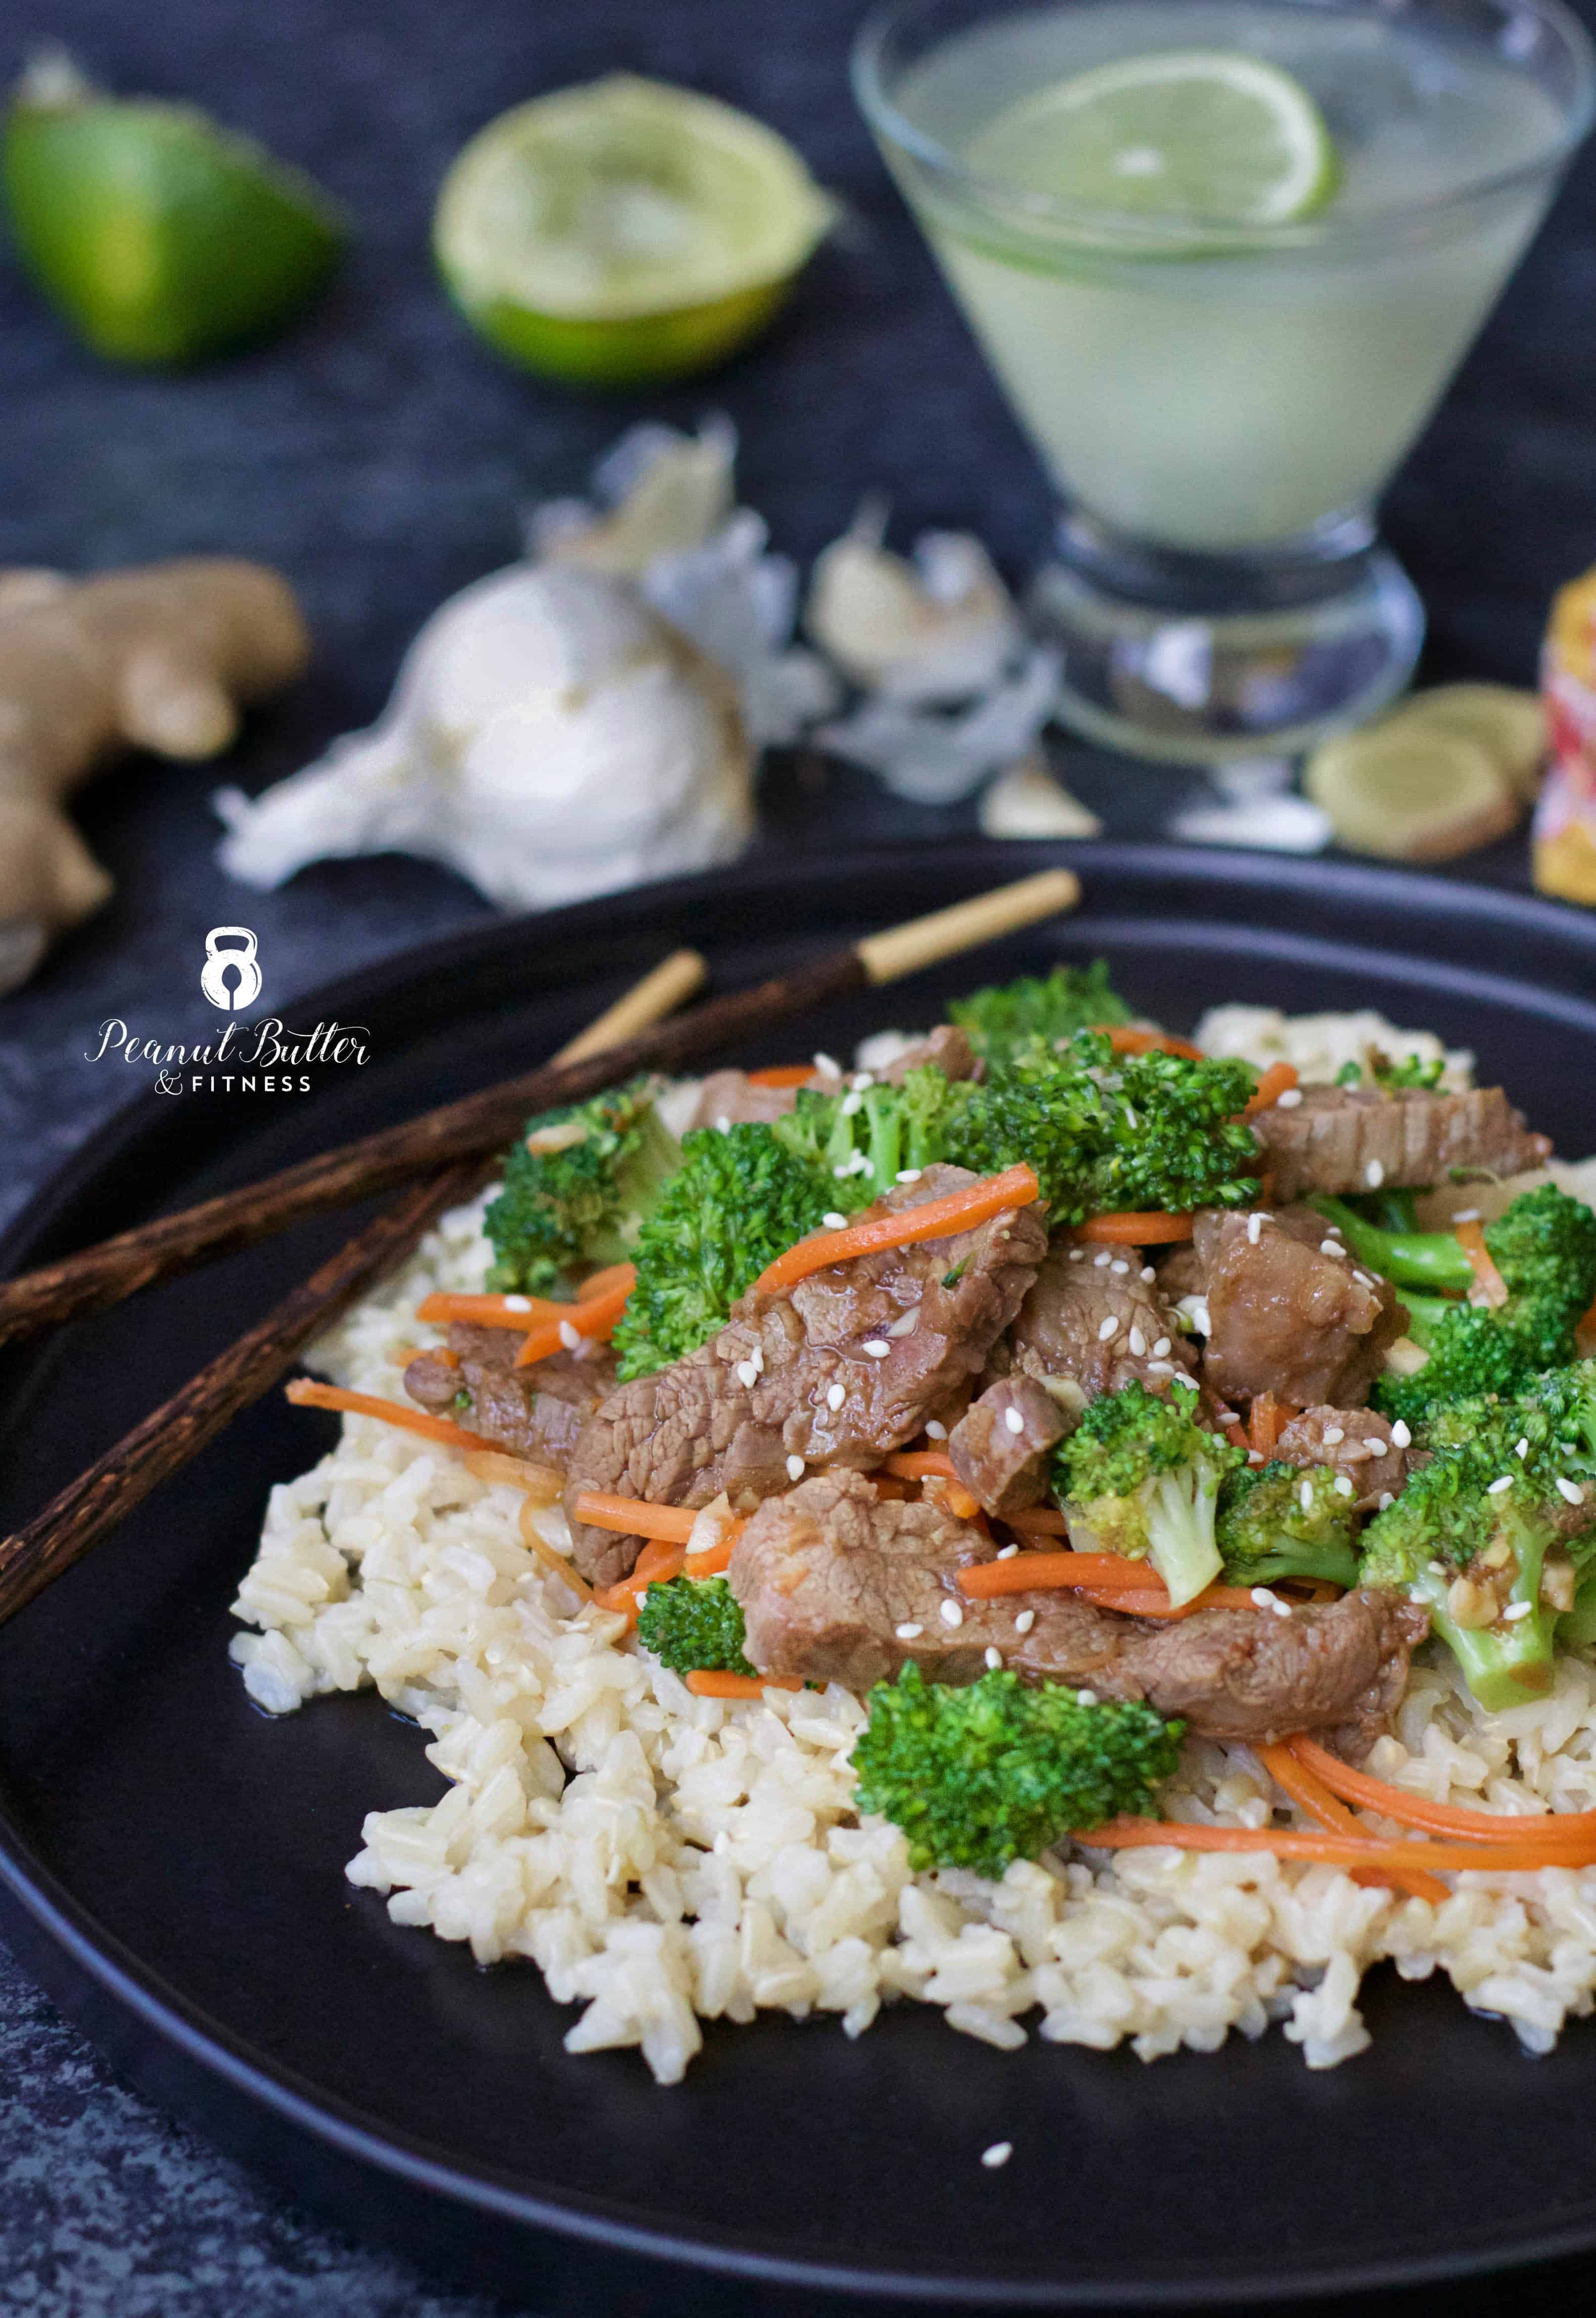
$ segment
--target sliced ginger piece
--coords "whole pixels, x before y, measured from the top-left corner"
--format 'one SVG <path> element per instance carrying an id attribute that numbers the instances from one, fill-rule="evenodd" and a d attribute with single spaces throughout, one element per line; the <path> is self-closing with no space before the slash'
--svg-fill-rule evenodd
<path id="1" fill-rule="evenodd" d="M 1463 682 L 1440 686 L 1414 695 L 1383 722 L 1382 729 L 1422 725 L 1434 732 L 1463 735 L 1482 746 L 1520 797 L 1533 803 L 1540 785 L 1549 748 L 1544 705 L 1538 693 L 1493 683 Z"/>
<path id="2" fill-rule="evenodd" d="M 1439 862 L 1470 851 L 1511 831 L 1522 816 L 1523 804 L 1485 749 L 1475 740 L 1402 714 L 1382 724 L 1323 743 L 1310 757 L 1304 777 L 1305 793 L 1328 814 L 1339 841 L 1353 850 L 1395 861 Z"/>

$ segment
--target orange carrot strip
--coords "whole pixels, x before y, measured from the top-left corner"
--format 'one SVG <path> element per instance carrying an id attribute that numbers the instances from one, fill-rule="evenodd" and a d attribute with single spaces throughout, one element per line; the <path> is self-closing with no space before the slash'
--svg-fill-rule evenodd
<path id="1" fill-rule="evenodd" d="M 1224 1436 L 1233 1446 L 1248 1451 L 1251 1445 L 1248 1433 L 1238 1421 L 1233 1419 L 1225 1423 L 1224 1429 Z"/>
<path id="2" fill-rule="evenodd" d="M 1244 1122 L 1275 1105 L 1281 1094 L 1296 1087 L 1298 1083 L 1298 1074 L 1295 1066 L 1282 1060 L 1272 1065 L 1260 1075 L 1254 1092 L 1239 1116 Z"/>
<path id="3" fill-rule="evenodd" d="M 1192 1237 L 1194 1217 L 1191 1212 L 1137 1211 L 1108 1211 L 1090 1217 L 1074 1228 L 1073 1236 L 1078 1240 L 1119 1245 L 1137 1245 L 1179 1242 Z"/>
<path id="4" fill-rule="evenodd" d="M 1289 1743 L 1255 1744 L 1254 1750 L 1276 1783 L 1300 1810 L 1318 1820 L 1324 1830 L 1364 1840 L 1370 1832 L 1294 1753 Z M 1438 1877 L 1421 1871 L 1407 1871 L 1386 1877 L 1368 1869 L 1355 1869 L 1352 1879 L 1361 1883 L 1386 1883 L 1438 1905 L 1449 1895 Z"/>
<path id="5" fill-rule="evenodd" d="M 1455 1222 L 1454 1233 L 1467 1255 L 1474 1275 L 1473 1286 L 1468 1301 L 1498 1309 L 1508 1301 L 1510 1290 L 1486 1245 L 1483 1223 L 1477 1220 Z"/>
<path id="6" fill-rule="evenodd" d="M 1583 1353 L 1588 1354 L 1592 1348 L 1596 1348 L 1596 1301 L 1593 1302 L 1576 1325 L 1575 1335 L 1577 1343 Z"/>
<path id="7" fill-rule="evenodd" d="M 1116 1054 L 1134 1056 L 1157 1051 L 1196 1060 L 1206 1059 L 1202 1048 L 1173 1035 L 1121 1025 L 1089 1026 L 1099 1034 L 1107 1037 Z"/>
<path id="8" fill-rule="evenodd" d="M 496 1448 L 481 1447 L 465 1452 L 464 1462 L 474 1477 L 492 1484 L 505 1484 L 520 1489 L 533 1507 L 545 1507 L 560 1500 L 564 1491 L 564 1478 L 556 1469 L 515 1457 Z"/>
<path id="9" fill-rule="evenodd" d="M 439 1292 L 428 1295 L 417 1308 L 416 1316 L 422 1321 L 442 1325 L 456 1322 L 525 1333 L 530 1327 L 566 1316 L 572 1307 L 545 1298 Z"/>
<path id="10" fill-rule="evenodd" d="M 545 1323 L 528 1332 L 513 1366 L 522 1368 L 557 1352 L 567 1343 L 566 1330 L 574 1329 L 578 1336 L 593 1339 L 608 1338 L 624 1309 L 636 1277 L 632 1266 L 622 1267 L 627 1276 L 604 1292 L 568 1307 L 558 1321 Z"/>
<path id="11" fill-rule="evenodd" d="M 483 1436 L 451 1421 L 387 1399 L 309 1379 L 292 1379 L 284 1387 L 285 1397 L 295 1406 L 313 1406 L 375 1417 L 446 1446 L 477 1451 L 492 1445 Z"/>
<path id="12" fill-rule="evenodd" d="M 774 1089 L 795 1088 L 805 1085 L 816 1075 L 813 1063 L 766 1066 L 746 1073 L 749 1084 Z"/>
<path id="13" fill-rule="evenodd" d="M 1483 1812 L 1434 1802 L 1351 1768 L 1309 1737 L 1301 1734 L 1286 1742 L 1295 1756 L 1334 1794 L 1405 1825 L 1435 1834 L 1493 1844 L 1515 1845 L 1526 1839 L 1582 1851 L 1590 1846 L 1596 1856 L 1596 1811 L 1529 1815 Z"/>
<path id="14" fill-rule="evenodd" d="M 1067 1518 L 1059 1508 L 1039 1505 L 1000 1517 L 1005 1525 L 1019 1535 L 1038 1535 L 1068 1536 Z"/>
<path id="15" fill-rule="evenodd" d="M 575 1498 L 574 1510 L 578 1521 L 621 1534 L 632 1534 L 686 1546 L 697 1515 L 688 1508 L 658 1505 L 610 1492 L 583 1491 Z"/>
<path id="16" fill-rule="evenodd" d="M 1267 1460 L 1272 1457 L 1281 1427 L 1279 1406 L 1272 1390 L 1266 1390 L 1255 1396 L 1250 1406 L 1248 1422 L 1248 1444 Z"/>
<path id="17" fill-rule="evenodd" d="M 584 1302 L 605 1294 L 624 1281 L 629 1288 L 635 1283 L 635 1269 L 629 1262 L 608 1266 L 592 1274 L 580 1284 L 577 1301 Z M 569 1315 L 571 1307 L 567 1305 L 555 1307 L 563 1315 Z"/>
<path id="18" fill-rule="evenodd" d="M 1150 1589 L 1162 1586 L 1156 1574 L 1144 1563 L 1114 1554 L 1060 1551 L 1022 1553 L 1009 1560 L 983 1562 L 958 1572 L 959 1588 L 971 1599 L 993 1598 L 1016 1593 L 1084 1586 L 1092 1584 Z"/>
<path id="19" fill-rule="evenodd" d="M 569 1587 L 585 1605 L 595 1601 L 594 1590 L 565 1557 L 558 1553 L 542 1536 L 535 1525 L 535 1506 L 530 1496 L 524 1501 L 519 1516 L 519 1529 L 523 1543 L 530 1552 L 544 1562 L 561 1582 Z"/>
<path id="20" fill-rule="evenodd" d="M 1232 1852 L 1268 1852 L 1283 1858 L 1299 1858 L 1347 1866 L 1486 1873 L 1531 1872 L 1575 1863 L 1531 1844 L 1493 1846 L 1351 1837 L 1293 1830 L 1257 1829 L 1121 1819 L 1073 1838 L 1089 1848 L 1107 1849 L 1166 1846 L 1180 1849 Z M 1596 1842 L 1593 1838 L 1590 1855 L 1596 1860 Z"/>
<path id="21" fill-rule="evenodd" d="M 959 1478 L 950 1456 L 942 1451 L 894 1451 L 884 1459 L 884 1469 L 889 1473 L 906 1478 L 921 1478 L 931 1476 L 955 1480 Z"/>
<path id="22" fill-rule="evenodd" d="M 396 1346 L 388 1356 L 389 1364 L 402 1370 L 415 1360 L 422 1357 L 422 1348 L 415 1345 Z M 459 1367 L 458 1356 L 439 1348 L 435 1354 L 450 1366 Z"/>
<path id="23" fill-rule="evenodd" d="M 759 1698 L 767 1689 L 772 1688 L 793 1692 L 804 1688 L 802 1678 L 776 1676 L 746 1676 L 731 1671 L 698 1669 L 688 1673 L 685 1678 L 687 1689 L 698 1696 L 727 1700 Z"/>
<path id="24" fill-rule="evenodd" d="M 1040 1197 L 1040 1185 L 1031 1167 L 1022 1163 L 944 1197 L 838 1230 L 813 1235 L 783 1254 L 760 1275 L 754 1286 L 766 1292 L 776 1292 L 823 1268 L 877 1251 L 952 1236 L 1009 1209 L 1029 1205 Z"/>
<path id="25" fill-rule="evenodd" d="M 1098 1606 L 1129 1615 L 1177 1622 L 1203 1610 L 1216 1608 L 1237 1608 L 1259 1612 L 1248 1589 L 1214 1584 L 1179 1607 L 1171 1606 L 1165 1588 L 1161 1586 L 1155 1590 L 1144 1583 L 1141 1588 L 1115 1586 L 1090 1586 L 1080 1588 L 1083 1597 Z"/>
<path id="26" fill-rule="evenodd" d="M 740 1520 L 731 1523 L 718 1544 L 701 1552 L 689 1552 L 686 1558 L 685 1571 L 687 1576 L 696 1578 L 720 1574 L 728 1568 L 736 1543 L 748 1523 Z"/>

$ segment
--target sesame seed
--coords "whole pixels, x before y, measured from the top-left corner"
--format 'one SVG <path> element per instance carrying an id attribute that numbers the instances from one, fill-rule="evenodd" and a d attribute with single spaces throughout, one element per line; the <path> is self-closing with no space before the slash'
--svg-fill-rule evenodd
<path id="1" fill-rule="evenodd" d="M 1090 1688 L 1083 1688 L 1077 1693 L 1078 1702 L 1081 1706 L 1092 1706 L 1098 1703 L 1098 1694 Z"/>
<path id="2" fill-rule="evenodd" d="M 894 1629 L 896 1638 L 904 1640 L 911 1640 L 919 1637 L 924 1630 L 920 1623 L 914 1622 L 908 1622 L 898 1625 Z"/>
<path id="3" fill-rule="evenodd" d="M 1391 1441 L 1393 1445 L 1398 1448 L 1404 1449 L 1411 1445 L 1412 1437 L 1410 1427 L 1404 1420 L 1399 1419 L 1391 1425 Z"/>
<path id="4" fill-rule="evenodd" d="M 1313 1499 L 1313 1489 L 1311 1481 L 1305 1479 L 1299 1488 L 1299 1501 L 1302 1511 L 1305 1514 L 1311 1511 Z"/>
<path id="5" fill-rule="evenodd" d="M 1365 1436 L 1363 1445 L 1372 1457 L 1383 1456 L 1387 1451 L 1387 1443 L 1378 1436 Z"/>
<path id="6" fill-rule="evenodd" d="M 946 1440 L 948 1436 L 948 1429 L 945 1424 L 934 1418 L 926 1420 L 924 1430 L 928 1437 L 936 1440 Z"/>
<path id="7" fill-rule="evenodd" d="M 1273 1613 L 1278 1617 L 1288 1618 L 1292 1615 L 1291 1605 L 1283 1600 L 1277 1599 L 1272 1605 Z"/>
<path id="8" fill-rule="evenodd" d="M 1372 1290 L 1376 1285 L 1374 1279 L 1368 1274 L 1355 1267 L 1353 1274 L 1354 1279 L 1365 1288 Z"/>
<path id="9" fill-rule="evenodd" d="M 964 1619 L 963 1610 L 957 1603 L 950 1599 L 944 1599 L 939 1605 L 939 1615 L 943 1622 L 951 1629 L 956 1629 L 962 1626 Z"/>
<path id="10" fill-rule="evenodd" d="M 1011 1559 L 1018 1557 L 1021 1548 L 1016 1543 L 1011 1543 L 999 1550 L 995 1558 L 1000 1561 Z"/>
<path id="11" fill-rule="evenodd" d="M 1098 1253 L 1093 1259 L 1093 1268 L 1107 1268 L 1113 1260 L 1111 1253 L 1107 1249 Z"/>
<path id="12" fill-rule="evenodd" d="M 1098 1340 L 1105 1343 L 1112 1339 L 1119 1330 L 1120 1323 L 1116 1316 L 1110 1314 L 1105 1317 L 1098 1326 Z"/>
<path id="13" fill-rule="evenodd" d="M 1348 1250 L 1339 1242 L 1329 1237 L 1321 1242 L 1321 1252 L 1336 1258 L 1346 1259 Z"/>
<path id="14" fill-rule="evenodd" d="M 1124 1120 L 1126 1127 L 1134 1132 L 1138 1128 L 1139 1122 L 1135 1111 L 1127 1101 L 1123 1107 Z"/>
<path id="15" fill-rule="evenodd" d="M 795 1482 L 802 1479 L 805 1469 L 805 1461 L 801 1455 L 794 1453 L 788 1455 L 785 1461 L 787 1476 Z"/>
<path id="16" fill-rule="evenodd" d="M 1284 1091 L 1277 1099 L 1277 1107 L 1289 1109 L 1298 1107 L 1304 1100 L 1302 1090 L 1296 1088 L 1290 1088 Z"/>
<path id="17" fill-rule="evenodd" d="M 850 1176 L 853 1171 L 851 1162 L 839 1164 L 834 1166 L 832 1171 L 835 1177 L 840 1180 Z"/>
<path id="18" fill-rule="evenodd" d="M 1584 1501 L 1584 1491 L 1583 1487 L 1565 1476 L 1557 1476 L 1556 1484 L 1559 1493 L 1569 1505 L 1582 1505 Z"/>
<path id="19" fill-rule="evenodd" d="M 1001 1655 L 995 1646 L 989 1645 L 984 1651 L 984 1662 L 988 1670 L 1000 1670 L 1004 1663 Z"/>
<path id="20" fill-rule="evenodd" d="M 1156 1272 L 1154 1267 L 1149 1264 L 1143 1267 L 1140 1272 L 1139 1277 L 1143 1283 L 1151 1284 L 1156 1280 Z"/>
<path id="21" fill-rule="evenodd" d="M 1521 1601 L 1511 1604 L 1502 1613 L 1503 1622 L 1515 1622 L 1531 1615 L 1534 1605 L 1529 1602 Z"/>
<path id="22" fill-rule="evenodd" d="M 851 1092 L 843 1098 L 840 1109 L 841 1117 L 849 1118 L 856 1115 L 863 1107 L 863 1095 L 856 1092 Z"/>
<path id="23" fill-rule="evenodd" d="M 981 2161 L 984 2168 L 994 2170 L 1001 2167 L 1009 2161 L 1012 2154 L 1012 2143 L 1007 2141 L 992 2143 L 982 2154 Z"/>
<path id="24" fill-rule="evenodd" d="M 763 1374 L 765 1367 L 765 1361 L 762 1346 L 757 1343 L 750 1355 L 751 1361 L 757 1371 Z"/>
<path id="25" fill-rule="evenodd" d="M 919 1307 L 914 1307 L 903 1313 L 888 1326 L 887 1336 L 892 1339 L 901 1339 L 912 1333 L 917 1325 L 919 1315 Z"/>
<path id="26" fill-rule="evenodd" d="M 1383 1512 L 1390 1508 L 1395 1502 L 1394 1493 L 1388 1491 L 1382 1493 L 1378 1500 L 1377 1511 Z"/>
<path id="27" fill-rule="evenodd" d="M 1128 1261 L 1122 1259 L 1116 1259 L 1110 1265 L 1111 1273 L 1120 1276 L 1127 1276 L 1130 1269 Z"/>
<path id="28" fill-rule="evenodd" d="M 751 1389 L 758 1383 L 758 1372 L 751 1360 L 746 1360 L 737 1364 L 735 1372 L 740 1383 L 747 1388 Z"/>
<path id="29" fill-rule="evenodd" d="M 1174 1375 L 1174 1364 L 1167 1360 L 1154 1359 L 1148 1362 L 1148 1370 L 1149 1374 L 1166 1375 Z"/>
<path id="30" fill-rule="evenodd" d="M 827 1211 L 822 1217 L 821 1221 L 826 1228 L 835 1230 L 846 1228 L 847 1219 L 841 1211 Z"/>
<path id="31" fill-rule="evenodd" d="M 581 1341 L 580 1333 L 569 1320 L 561 1320 L 559 1324 L 559 1338 L 563 1348 L 573 1352 L 578 1350 Z"/>
<path id="32" fill-rule="evenodd" d="M 729 1114 L 722 1113 L 717 1117 L 714 1122 L 716 1130 L 723 1134 L 729 1134 L 731 1124 Z"/>
<path id="33" fill-rule="evenodd" d="M 1034 1609 L 1027 1609 L 1015 1615 L 1014 1625 L 1017 1632 L 1023 1635 L 1028 1633 L 1034 1626 L 1036 1613 Z"/>
<path id="34" fill-rule="evenodd" d="M 1134 1357 L 1141 1358 L 1146 1353 L 1147 1346 L 1145 1335 L 1140 1327 L 1133 1325 L 1129 1333 L 1128 1340 L 1130 1351 Z"/>
<path id="35" fill-rule="evenodd" d="M 1249 1449 L 1247 1452 L 1247 1460 L 1249 1464 L 1261 1466 L 1267 1461 L 1261 1452 L 1255 1450 Z"/>
<path id="36" fill-rule="evenodd" d="M 1261 1238 L 1262 1218 L 1260 1215 L 1255 1213 L 1249 1216 L 1247 1226 L 1247 1236 L 1250 1244 L 1257 1245 Z"/>
<path id="37" fill-rule="evenodd" d="M 1022 1413 L 1018 1407 L 1010 1406 L 1005 1410 L 1005 1424 L 1009 1433 L 1016 1435 L 1023 1433 L 1025 1427 L 1025 1420 Z"/>
<path id="38" fill-rule="evenodd" d="M 1528 1438 L 1522 1435 L 1515 1444 L 1514 1454 L 1522 1461 L 1527 1459 L 1529 1445 Z"/>
<path id="39" fill-rule="evenodd" d="M 1168 1335 L 1161 1335 L 1152 1344 L 1152 1351 L 1154 1357 L 1162 1360 L 1170 1351 L 1170 1340 Z"/>
<path id="40" fill-rule="evenodd" d="M 1514 1477 L 1510 1474 L 1497 1478 L 1488 1485 L 1486 1494 L 1495 1496 L 1512 1488 Z"/>
<path id="41" fill-rule="evenodd" d="M 850 1083 L 852 1090 L 862 1094 L 873 1087 L 876 1083 L 874 1075 L 867 1071 L 859 1071 L 853 1077 Z"/>
<path id="42" fill-rule="evenodd" d="M 1325 1446 L 1331 1446 L 1340 1443 L 1346 1438 L 1344 1429 L 1337 1425 L 1324 1429 L 1322 1435 L 1322 1441 Z"/>
<path id="43" fill-rule="evenodd" d="M 1260 1607 L 1273 1608 L 1278 1597 L 1268 1586 L 1260 1585 L 1251 1588 L 1251 1598 L 1254 1604 Z"/>
<path id="44" fill-rule="evenodd" d="M 847 1397 L 845 1386 L 840 1382 L 835 1382 L 828 1389 L 826 1396 L 827 1405 L 833 1411 L 839 1410 L 843 1406 Z"/>
<path id="45" fill-rule="evenodd" d="M 1454 1211 L 1452 1220 L 1454 1224 L 1480 1221 L 1484 1212 L 1476 1207 Z"/>
<path id="46" fill-rule="evenodd" d="M 507 1311 L 519 1313 L 530 1313 L 533 1308 L 531 1298 L 521 1295 L 507 1295 L 503 1299 L 504 1307 Z"/>
<path id="47" fill-rule="evenodd" d="M 1366 1183 L 1372 1189 L 1377 1188 L 1383 1183 L 1385 1177 L 1385 1170 L 1382 1163 L 1376 1158 L 1371 1158 L 1364 1171 Z"/>
<path id="48" fill-rule="evenodd" d="M 1355 1495 L 1353 1483 L 1349 1478 L 1345 1475 L 1337 1475 L 1333 1484 L 1334 1493 L 1349 1498 Z"/>
<path id="49" fill-rule="evenodd" d="M 865 1355 L 873 1359 L 884 1359 L 890 1355 L 891 1344 L 883 1339 L 871 1339 L 864 1343 L 862 1349 Z"/>
<path id="50" fill-rule="evenodd" d="M 899 1184 L 913 1184 L 921 1180 L 922 1170 L 915 1168 L 898 1171 L 895 1179 Z"/>
<path id="51" fill-rule="evenodd" d="M 817 1050 L 811 1058 L 817 1074 L 840 1079 L 843 1075 L 842 1066 L 835 1058 L 822 1050 Z"/>
<path id="52" fill-rule="evenodd" d="M 1084 1248 L 1077 1246 L 1070 1249 L 1068 1253 L 1068 1259 L 1071 1262 L 1079 1263 L 1084 1261 L 1086 1253 Z"/>

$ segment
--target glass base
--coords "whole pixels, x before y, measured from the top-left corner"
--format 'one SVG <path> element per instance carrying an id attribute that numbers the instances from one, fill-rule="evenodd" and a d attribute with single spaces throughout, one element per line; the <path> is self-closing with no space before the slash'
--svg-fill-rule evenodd
<path id="1" fill-rule="evenodd" d="M 1059 716 L 1094 741 L 1133 754 L 1206 764 L 1250 757 L 1296 753 L 1325 735 L 1362 723 L 1403 691 L 1417 660 L 1425 625 L 1421 600 L 1394 555 L 1376 543 L 1372 522 L 1360 513 L 1332 517 L 1302 538 L 1265 551 L 1209 555 L 1147 547 L 1075 512 L 1060 520 L 1057 560 L 1038 571 L 1027 606 L 1036 632 L 1062 649 L 1063 675 Z"/>

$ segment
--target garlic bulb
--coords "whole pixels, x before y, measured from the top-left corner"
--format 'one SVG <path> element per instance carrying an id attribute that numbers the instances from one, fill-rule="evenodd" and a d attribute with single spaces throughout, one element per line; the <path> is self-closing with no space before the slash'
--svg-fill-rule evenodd
<path id="1" fill-rule="evenodd" d="M 467 587 L 434 614 L 406 654 L 389 707 L 374 727 L 336 742 L 326 757 L 252 801 L 230 788 L 213 799 L 229 832 L 220 849 L 223 867 L 249 885 L 275 886 L 311 859 L 399 849 L 447 863 L 503 907 L 546 906 L 731 859 L 752 832 L 751 761 L 734 687 L 727 675 L 615 578 L 560 563 L 513 566 Z"/>

